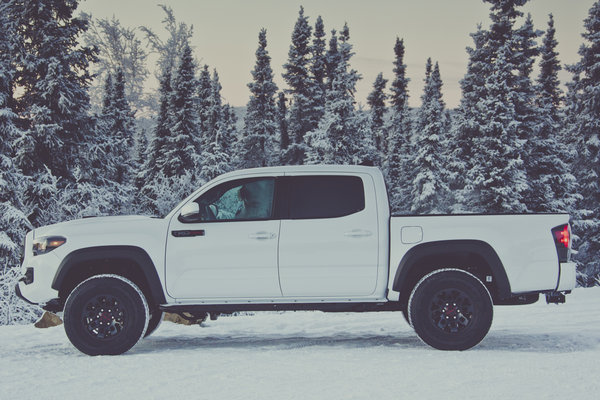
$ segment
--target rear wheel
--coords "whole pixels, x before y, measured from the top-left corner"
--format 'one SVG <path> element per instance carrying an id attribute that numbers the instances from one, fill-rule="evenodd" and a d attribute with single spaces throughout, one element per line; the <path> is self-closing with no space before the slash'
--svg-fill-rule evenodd
<path id="1" fill-rule="evenodd" d="M 443 350 L 466 350 L 476 345 L 485 337 L 491 326 L 493 314 L 493 304 L 489 292 L 483 283 L 475 276 L 465 271 L 457 269 L 443 269 L 432 272 L 420 280 L 414 288 L 410 297 L 408 306 L 410 323 L 420 338 L 426 343 L 435 348 Z"/>
<path id="2" fill-rule="evenodd" d="M 79 284 L 71 293 L 67 299 L 64 310 L 64 322 L 66 334 L 74 346 L 82 352 L 89 355 L 115 355 L 124 353 L 134 346 L 144 335 L 148 326 L 149 316 L 148 305 L 144 296 L 139 288 L 132 282 L 127 279 L 117 275 L 99 275 L 90 278 Z"/>

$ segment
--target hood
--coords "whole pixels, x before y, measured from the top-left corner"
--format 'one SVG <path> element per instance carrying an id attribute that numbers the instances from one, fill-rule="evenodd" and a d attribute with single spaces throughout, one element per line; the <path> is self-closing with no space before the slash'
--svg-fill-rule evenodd
<path id="1" fill-rule="evenodd" d="M 118 216 L 96 217 L 92 217 L 68 221 L 45 226 L 34 229 L 33 234 L 34 238 L 43 236 L 58 235 L 65 235 L 72 232 L 75 232 L 84 230 L 88 232 L 93 231 L 105 231 L 107 228 L 114 227 L 112 228 L 135 225 L 148 221 L 156 221 L 161 219 L 145 216 L 140 216 L 130 215 L 128 216 Z"/>

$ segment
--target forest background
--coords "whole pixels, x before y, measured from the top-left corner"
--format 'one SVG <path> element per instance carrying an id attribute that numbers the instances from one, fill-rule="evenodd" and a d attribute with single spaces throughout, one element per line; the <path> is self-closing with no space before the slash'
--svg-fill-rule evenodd
<path id="1" fill-rule="evenodd" d="M 320 15 L 312 22 L 300 7 L 283 72 L 284 87 L 275 83 L 265 28 L 260 30 L 248 88 L 251 94 L 245 108 L 235 108 L 223 101 L 218 70 L 199 62 L 190 43 L 193 27 L 176 19 L 173 8 L 162 5 L 164 32 L 147 27 L 124 27 L 118 19 L 95 19 L 85 14 L 76 15 L 78 0 L 4 0 L 0 7 L 0 324 L 26 323 L 36 318 L 40 309 L 25 304 L 14 295 L 24 234 L 35 227 L 86 216 L 129 214 L 165 215 L 173 206 L 206 181 L 233 169 L 274 165 L 327 164 L 372 164 L 382 168 L 387 182 L 392 210 L 396 214 L 567 212 L 571 214 L 580 286 L 600 286 L 600 1 L 593 4 L 585 20 L 578 62 L 561 66 L 552 14 L 542 32 L 522 10 L 527 0 L 483 0 L 490 8 L 489 21 L 472 32 L 467 69 L 460 83 L 462 94 L 458 108 L 446 108 L 439 62 L 426 60 L 420 107 L 410 107 L 404 39 L 397 37 L 393 49 L 393 76 L 377 75 L 364 108 L 356 102 L 355 92 L 362 75 L 352 67 L 353 47 L 348 24 L 328 31 Z M 160 84 L 156 90 L 147 91 L 149 53 L 156 56 L 155 74 Z M 557 74 L 564 67 L 572 77 L 563 91 Z"/>

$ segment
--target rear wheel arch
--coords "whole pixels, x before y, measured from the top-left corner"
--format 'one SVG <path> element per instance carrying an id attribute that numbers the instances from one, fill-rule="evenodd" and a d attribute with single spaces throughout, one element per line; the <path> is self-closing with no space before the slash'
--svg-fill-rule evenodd
<path id="1" fill-rule="evenodd" d="M 99 246 L 75 250 L 64 258 L 59 267 L 52 283 L 52 288 L 59 291 L 59 297 L 63 305 L 71 291 L 80 283 L 93 276 L 104 274 L 113 274 L 121 276 L 130 280 L 140 287 L 151 307 L 166 303 L 165 295 L 155 266 L 147 252 L 139 247 L 131 246 Z"/>
<path id="2" fill-rule="evenodd" d="M 392 288 L 400 293 L 400 302 L 406 306 L 410 295 L 415 285 L 426 275 L 436 270 L 447 268 L 455 268 L 464 270 L 474 275 L 485 284 L 490 292 L 494 302 L 511 296 L 510 284 L 503 265 L 494 249 L 486 242 L 475 240 L 450 240 L 425 243 L 411 248 L 402 259 L 396 272 Z M 487 282 L 486 276 L 492 276 L 492 282 Z"/>

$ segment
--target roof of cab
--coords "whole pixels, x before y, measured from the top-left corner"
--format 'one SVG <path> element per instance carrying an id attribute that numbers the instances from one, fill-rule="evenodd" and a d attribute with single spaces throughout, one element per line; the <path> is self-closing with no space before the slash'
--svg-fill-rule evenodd
<path id="1" fill-rule="evenodd" d="M 351 165 L 297 165 L 293 166 L 278 166 L 243 169 L 230 172 L 219 176 L 218 179 L 236 176 L 251 174 L 265 175 L 274 174 L 299 173 L 367 173 L 371 174 L 376 173 L 380 173 L 378 167 Z"/>

